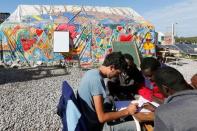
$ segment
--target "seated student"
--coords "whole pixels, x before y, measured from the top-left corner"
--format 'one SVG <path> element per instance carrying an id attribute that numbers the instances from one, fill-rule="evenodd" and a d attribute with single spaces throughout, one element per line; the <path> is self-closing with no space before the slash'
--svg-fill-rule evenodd
<path id="1" fill-rule="evenodd" d="M 152 57 L 147 57 L 143 59 L 141 65 L 141 70 L 143 74 L 146 79 L 145 78 L 145 82 L 144 86 L 143 86 L 139 89 L 138 90 L 138 94 L 142 96 L 146 99 L 150 101 L 154 101 L 161 104 L 162 103 L 163 103 L 164 98 L 163 94 L 159 91 L 159 89 L 156 85 L 154 81 L 153 76 L 155 71 L 162 66 L 159 61 Z"/>
<path id="2" fill-rule="evenodd" d="M 129 54 L 124 54 L 125 61 L 127 62 L 127 67 L 124 72 L 122 72 L 119 76 L 112 79 L 108 79 L 106 83 L 109 89 L 110 94 L 114 97 L 116 97 L 120 100 L 127 99 L 133 99 L 133 98 L 132 94 L 136 94 L 137 88 L 138 88 L 140 84 L 144 83 L 144 78 L 142 74 L 138 69 L 135 64 L 134 61 L 133 57 Z"/>
<path id="3" fill-rule="evenodd" d="M 197 90 L 192 90 L 192 89 L 188 83 L 184 80 L 184 78 L 180 72 L 179 72 L 175 69 L 171 67 L 164 67 L 157 70 L 154 77 L 156 83 L 164 95 L 165 97 L 169 97 L 165 100 L 165 103 L 161 105 L 156 109 L 155 114 L 154 127 L 154 131 L 197 131 L 197 114 L 196 116 L 197 108 Z"/>
<path id="4" fill-rule="evenodd" d="M 194 75 L 193 75 L 191 79 L 191 83 L 192 87 L 195 87 L 193 88 L 197 89 L 197 74 L 196 74 Z"/>
<path id="5" fill-rule="evenodd" d="M 136 112 L 137 108 L 137 104 L 130 104 L 127 108 L 120 111 L 106 112 L 104 110 L 104 102 L 108 94 L 107 89 L 104 83 L 104 78 L 112 78 L 118 76 L 127 65 L 123 55 L 119 52 L 114 52 L 112 53 L 107 55 L 102 65 L 97 69 L 92 69 L 86 72 L 83 77 L 81 81 L 80 85 L 78 89 L 77 98 L 84 116 L 86 119 L 87 126 L 89 130 L 90 131 L 99 131 L 103 130 L 105 131 L 110 130 L 110 129 L 115 131 L 118 130 L 124 130 L 131 131 L 136 130 L 136 127 L 134 121 L 130 121 L 122 122 L 123 121 L 114 122 L 114 120 L 116 120 L 120 118 L 132 115 Z"/>

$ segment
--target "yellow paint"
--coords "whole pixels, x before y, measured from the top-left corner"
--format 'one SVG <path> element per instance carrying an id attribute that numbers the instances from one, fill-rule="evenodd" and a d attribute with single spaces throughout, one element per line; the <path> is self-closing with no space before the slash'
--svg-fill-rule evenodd
<path id="1" fill-rule="evenodd" d="M 148 40 L 152 39 L 151 33 L 149 32 L 145 35 L 145 39 L 150 39 Z"/>
<path id="2" fill-rule="evenodd" d="M 155 48 L 155 45 L 151 42 L 145 42 L 143 46 L 144 49 L 147 50 L 151 50 Z"/>

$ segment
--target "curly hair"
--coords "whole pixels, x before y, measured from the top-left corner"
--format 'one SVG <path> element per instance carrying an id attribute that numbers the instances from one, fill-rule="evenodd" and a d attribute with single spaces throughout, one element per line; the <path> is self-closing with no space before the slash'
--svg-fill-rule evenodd
<path id="1" fill-rule="evenodd" d="M 155 76 L 155 81 L 159 88 L 162 88 L 162 85 L 164 85 L 176 91 L 180 91 L 188 89 L 187 86 L 187 84 L 183 76 L 180 72 L 175 69 L 171 67 L 163 67 L 161 68 L 160 68 L 156 71 Z"/>
<path id="2" fill-rule="evenodd" d="M 133 57 L 132 56 L 132 55 L 125 53 L 127 54 L 124 54 L 125 59 L 127 59 L 131 61 L 134 61 Z"/>
<path id="3" fill-rule="evenodd" d="M 158 69 L 161 65 L 159 61 L 153 57 L 147 57 L 143 59 L 141 65 L 140 64 L 141 70 L 150 69 L 152 70 L 150 71 L 154 71 Z"/>
<path id="4" fill-rule="evenodd" d="M 115 69 L 119 69 L 119 70 L 123 71 L 127 68 L 127 64 L 123 55 L 121 52 L 113 52 L 111 53 L 106 56 L 104 61 L 102 65 L 105 66 L 109 66 L 113 65 Z"/>

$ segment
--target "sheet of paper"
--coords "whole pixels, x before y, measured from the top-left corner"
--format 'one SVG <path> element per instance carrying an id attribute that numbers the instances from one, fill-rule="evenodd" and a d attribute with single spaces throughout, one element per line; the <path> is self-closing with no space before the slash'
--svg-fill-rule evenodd
<path id="1" fill-rule="evenodd" d="M 159 104 L 155 102 L 151 102 L 147 100 L 141 96 L 140 96 L 138 100 L 128 101 L 115 101 L 116 108 L 117 110 L 121 110 L 126 109 L 129 104 L 132 103 L 138 103 L 139 110 L 138 108 L 139 112 L 151 112 L 148 110 L 143 108 L 139 108 L 143 106 L 142 105 L 148 102 L 152 104 L 157 107 L 159 106 Z"/>
<path id="2" fill-rule="evenodd" d="M 139 106 L 140 108 L 143 104 L 148 102 L 152 104 L 157 107 L 159 106 L 159 104 L 155 102 L 151 102 L 147 100 L 141 96 L 140 95 L 138 102 L 139 100 Z"/>
<path id="3" fill-rule="evenodd" d="M 142 107 L 142 105 L 148 102 L 152 104 L 157 107 L 159 106 L 159 104 L 155 102 L 151 102 L 147 100 L 141 96 L 140 96 L 138 100 L 135 100 L 130 103 L 138 103 L 139 111 L 140 112 L 151 112 L 148 110 L 143 108 L 139 108 Z"/>

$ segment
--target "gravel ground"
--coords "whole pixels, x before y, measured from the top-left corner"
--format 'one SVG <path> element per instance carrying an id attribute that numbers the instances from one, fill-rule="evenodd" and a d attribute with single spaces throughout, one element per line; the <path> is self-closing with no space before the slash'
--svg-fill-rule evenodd
<path id="1" fill-rule="evenodd" d="M 0 131 L 3 130 L 16 131 L 20 130 L 45 131 L 57 131 L 61 130 L 62 125 L 59 117 L 56 113 L 56 108 L 61 92 L 61 85 L 64 80 L 67 80 L 71 86 L 76 91 L 83 73 L 79 68 L 73 68 L 69 69 L 70 74 L 66 73 L 66 69 L 61 69 L 54 67 L 45 67 L 41 68 L 28 69 L 28 68 L 19 70 L 15 69 L 0 69 Z M 190 60 L 186 59 L 181 59 L 176 66 L 172 61 L 169 65 L 176 68 L 184 75 L 185 79 L 189 82 L 193 74 L 197 73 L 197 61 Z"/>
<path id="2" fill-rule="evenodd" d="M 177 63 L 176 65 L 176 62 L 170 62 L 168 65 L 175 68 L 182 73 L 186 81 L 189 83 L 192 81 L 190 80 L 193 75 L 197 73 L 197 60 L 185 59 L 180 59 Z"/>
<path id="3" fill-rule="evenodd" d="M 80 79 L 82 75 L 82 71 L 77 68 L 70 69 L 70 74 L 65 73 L 65 69 L 51 68 L 41 68 L 39 69 L 28 69 L 18 70 L 14 69 L 4 70 L 0 69 L 0 79 L 1 77 L 0 84 L 0 130 L 19 131 L 19 130 L 48 131 L 57 131 L 61 130 L 61 122 L 59 117 L 56 113 L 56 108 L 61 92 L 61 85 L 64 80 L 67 80 L 71 86 L 75 91 L 79 84 Z"/>

